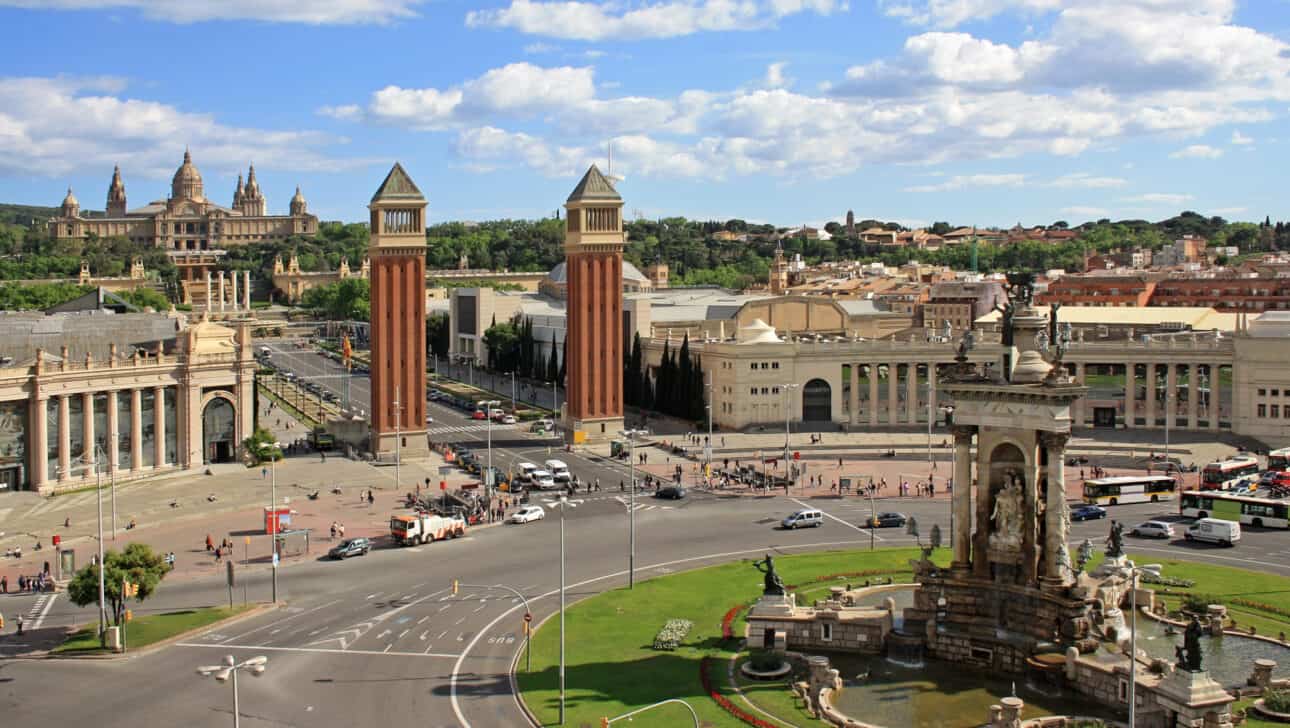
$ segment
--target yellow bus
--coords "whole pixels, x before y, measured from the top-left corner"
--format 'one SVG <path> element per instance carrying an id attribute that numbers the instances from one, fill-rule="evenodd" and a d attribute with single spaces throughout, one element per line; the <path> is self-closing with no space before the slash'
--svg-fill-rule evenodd
<path id="1" fill-rule="evenodd" d="M 1162 475 L 1150 476 L 1119 476 L 1086 480 L 1084 484 L 1084 502 L 1088 504 L 1105 505 L 1117 505 L 1123 503 L 1155 502 L 1174 498 L 1179 487 L 1173 477 Z"/>

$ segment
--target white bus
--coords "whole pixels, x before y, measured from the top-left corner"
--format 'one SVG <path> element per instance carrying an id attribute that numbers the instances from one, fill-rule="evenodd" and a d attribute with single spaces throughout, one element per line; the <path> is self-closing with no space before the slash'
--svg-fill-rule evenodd
<path id="1" fill-rule="evenodd" d="M 1290 529 L 1290 501 L 1278 499 L 1234 495 L 1212 492 L 1185 491 L 1180 496 L 1180 514 L 1185 517 L 1194 518 L 1212 518 L 1237 522 L 1254 527 Z"/>
<path id="2" fill-rule="evenodd" d="M 1174 498 L 1179 487 L 1172 476 L 1153 475 L 1151 476 L 1120 476 L 1086 480 L 1084 484 L 1084 502 L 1088 504 L 1105 505 L 1117 505 L 1123 503 L 1155 502 Z"/>
<path id="3" fill-rule="evenodd" d="M 1203 467 L 1200 490 L 1227 490 L 1244 485 L 1256 483 L 1258 479 L 1260 470 L 1258 459 L 1252 456 L 1236 456 L 1228 459 L 1211 463 Z"/>
<path id="4" fill-rule="evenodd" d="M 1270 451 L 1268 455 L 1267 466 L 1266 470 L 1275 471 L 1285 471 L 1290 470 L 1290 447 Z"/>

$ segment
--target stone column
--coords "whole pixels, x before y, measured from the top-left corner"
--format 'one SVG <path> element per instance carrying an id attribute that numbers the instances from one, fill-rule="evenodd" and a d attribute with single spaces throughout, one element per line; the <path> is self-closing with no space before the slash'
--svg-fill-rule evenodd
<path id="1" fill-rule="evenodd" d="M 972 440 L 976 427 L 956 425 L 952 429 L 954 437 L 954 451 L 952 505 L 954 528 L 951 538 L 953 550 L 952 566 L 966 571 L 971 565 L 971 522 L 972 461 L 971 452 Z"/>
<path id="2" fill-rule="evenodd" d="M 850 375 L 850 393 L 849 397 L 850 415 L 849 421 L 852 426 L 857 426 L 859 423 L 859 395 L 858 391 L 859 387 L 859 374 L 860 364 L 852 362 L 851 366 Z"/>
<path id="3" fill-rule="evenodd" d="M 1150 362 L 1147 366 L 1147 430 L 1155 429 L 1156 425 L 1156 384 L 1157 364 Z"/>
<path id="4" fill-rule="evenodd" d="M 251 277 L 249 271 L 243 271 L 243 284 L 244 310 L 250 312 L 252 308 L 251 301 Z"/>
<path id="5" fill-rule="evenodd" d="M 112 473 L 117 471 L 119 463 L 119 431 L 118 412 L 119 404 L 117 391 L 111 389 L 107 394 L 107 410 L 108 438 L 107 457 L 108 463 L 107 472 Z"/>
<path id="6" fill-rule="evenodd" d="M 1067 548 L 1069 523 L 1064 474 L 1064 453 L 1069 437 L 1068 433 L 1042 432 L 1039 439 L 1046 452 L 1048 465 L 1045 520 L 1046 528 L 1044 575 L 1049 581 L 1063 585 L 1067 583 L 1068 571 L 1060 557 L 1061 551 Z"/>
<path id="7" fill-rule="evenodd" d="M 1136 364 L 1130 361 L 1126 366 L 1125 389 L 1125 429 L 1132 429 L 1136 426 L 1135 421 L 1136 414 L 1135 410 L 1136 386 Z M 1148 412 L 1153 411 L 1153 403 L 1149 396 L 1147 402 Z M 1151 425 L 1150 415 L 1148 415 L 1147 425 Z"/>
<path id="8" fill-rule="evenodd" d="M 165 444 L 166 440 L 166 426 L 164 412 L 164 387 L 159 385 L 154 387 L 154 468 L 161 468 L 165 466 L 166 452 Z"/>
<path id="9" fill-rule="evenodd" d="M 238 274 L 235 270 L 230 273 L 231 293 L 231 309 L 235 311 L 239 308 L 238 304 L 239 300 L 238 287 Z"/>
<path id="10" fill-rule="evenodd" d="M 59 436 L 59 466 L 58 481 L 64 481 L 71 477 L 70 426 L 69 401 L 69 395 L 58 395 Z"/>
<path id="11" fill-rule="evenodd" d="M 878 411 L 879 395 L 878 368 L 876 364 L 868 364 L 869 378 L 869 393 L 868 416 L 870 426 L 875 428 L 878 424 Z"/>
<path id="12" fill-rule="evenodd" d="M 29 423 L 31 430 L 31 450 L 29 456 L 30 483 L 33 490 L 40 490 L 48 480 L 47 465 L 48 452 L 47 431 L 47 400 L 32 397 L 29 401 L 30 412 Z"/>
<path id="13" fill-rule="evenodd" d="M 929 392 L 929 417 L 933 426 L 938 416 L 937 399 L 937 365 L 935 361 L 929 361 L 928 368 L 927 384 Z"/>
<path id="14" fill-rule="evenodd" d="M 84 478 L 92 478 L 95 474 L 95 465 L 97 454 L 95 450 L 96 445 L 94 421 L 94 404 L 92 392 L 82 393 L 83 445 L 82 462 L 92 466 L 82 471 Z"/>
<path id="15" fill-rule="evenodd" d="M 130 407 L 131 421 L 130 425 L 131 439 L 131 471 L 139 471 L 142 466 L 142 431 L 141 408 L 141 399 L 142 389 L 130 389 Z"/>
<path id="16" fill-rule="evenodd" d="M 1171 430 L 1176 428 L 1177 397 L 1176 393 L 1177 385 L 1177 364 L 1170 363 L 1166 365 L 1166 378 L 1164 402 L 1166 415 L 1169 426 Z"/>
<path id="17" fill-rule="evenodd" d="M 207 269 L 205 279 L 205 290 L 206 294 L 205 303 L 205 309 L 206 313 L 210 313 L 213 309 L 212 277 L 211 272 Z"/>
<path id="18" fill-rule="evenodd" d="M 906 367 L 907 374 L 906 383 L 906 414 L 907 422 L 912 425 L 917 423 L 918 405 L 918 382 L 917 365 L 911 361 Z"/>
<path id="19" fill-rule="evenodd" d="M 899 403 L 898 390 L 898 384 L 899 364 L 891 362 L 888 366 L 888 401 L 887 405 L 888 413 L 888 425 L 891 426 L 898 423 L 898 407 Z"/>
<path id="20" fill-rule="evenodd" d="M 219 310 L 222 314 L 225 310 L 225 274 L 222 270 L 219 274 L 218 291 L 218 300 Z"/>
<path id="21" fill-rule="evenodd" d="M 1190 431 L 1198 429 L 1199 405 L 1199 364 L 1193 362 L 1188 365 L 1188 392 L 1187 415 L 1187 427 Z"/>
<path id="22" fill-rule="evenodd" d="M 1075 401 L 1073 408 L 1076 427 L 1085 427 L 1087 422 L 1087 414 L 1086 410 L 1088 395 L 1084 395 Z M 1081 386 L 1085 385 L 1086 374 L 1085 367 L 1085 363 L 1078 361 L 1075 365 L 1075 383 Z"/>
<path id="23" fill-rule="evenodd" d="M 1219 375 L 1221 370 L 1221 366 L 1216 364 L 1211 364 L 1209 370 L 1209 375 L 1208 380 L 1209 388 L 1207 414 L 1208 418 L 1208 429 L 1216 432 L 1219 428 Z"/>

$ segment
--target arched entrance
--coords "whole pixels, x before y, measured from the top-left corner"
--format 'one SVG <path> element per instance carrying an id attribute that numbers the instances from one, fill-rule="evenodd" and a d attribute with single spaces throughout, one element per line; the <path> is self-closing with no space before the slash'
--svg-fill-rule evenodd
<path id="1" fill-rule="evenodd" d="M 807 382 L 803 389 L 803 421 L 811 422 L 832 421 L 831 406 L 831 387 L 827 382 L 821 379 L 814 379 Z"/>
<path id="2" fill-rule="evenodd" d="M 213 397 L 203 410 L 202 422 L 203 426 L 203 451 L 205 460 L 210 463 L 228 462 L 234 460 L 237 452 L 236 442 L 235 411 L 231 402 L 223 397 Z"/>

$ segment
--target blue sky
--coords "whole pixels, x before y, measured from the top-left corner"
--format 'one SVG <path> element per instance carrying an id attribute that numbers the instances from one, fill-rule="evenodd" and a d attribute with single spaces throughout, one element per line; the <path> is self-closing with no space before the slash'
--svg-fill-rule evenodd
<path id="1" fill-rule="evenodd" d="M 204 176 L 208 198 L 229 205 L 237 173 L 253 162 L 272 211 L 282 213 L 297 183 L 323 219 L 364 220 L 364 205 L 393 161 L 401 161 L 429 198 L 432 220 L 549 216 L 593 160 L 603 166 L 610 141 L 629 214 L 820 224 L 853 209 L 860 218 L 989 225 L 1130 217 L 1164 218 L 1186 208 L 1236 219 L 1288 218 L 1282 176 L 1290 149 L 1290 0 L 568 0 L 0 0 L 7 47 L 0 61 L 0 201 L 55 205 L 70 184 L 85 208 L 101 210 L 113 164 L 121 164 L 131 207 L 162 197 L 187 144 Z"/>

